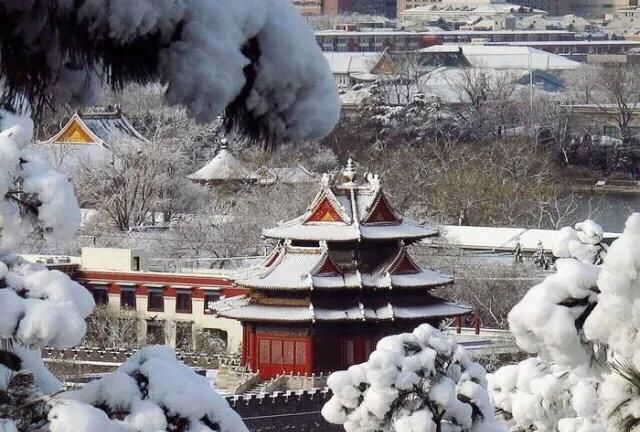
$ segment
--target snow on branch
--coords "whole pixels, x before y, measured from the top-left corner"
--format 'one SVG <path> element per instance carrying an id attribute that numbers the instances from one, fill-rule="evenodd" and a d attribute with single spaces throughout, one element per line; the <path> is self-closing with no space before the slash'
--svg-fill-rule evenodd
<path id="1" fill-rule="evenodd" d="M 89 105 L 97 102 L 102 82 L 107 81 L 117 90 L 130 83 L 161 82 L 167 86 L 166 100 L 169 104 L 185 106 L 192 117 L 203 122 L 211 121 L 224 112 L 226 127 L 239 129 L 253 138 L 301 140 L 322 137 L 332 129 L 339 117 L 339 100 L 329 66 L 316 43 L 314 34 L 289 0 L 78 0 L 0 0 L 0 77 L 3 83 L 3 102 L 17 110 L 25 99 L 36 112 L 47 104 Z"/>
<path id="2" fill-rule="evenodd" d="M 385 337 L 381 340 L 367 362 L 352 366 L 346 371 L 335 372 L 328 378 L 328 384 L 334 395 L 323 407 L 322 414 L 328 422 L 342 424 L 347 432 L 361 432 L 385 430 L 393 430 L 401 432 L 499 431 L 494 420 L 493 408 L 486 390 L 485 368 L 471 360 L 463 348 L 431 326 L 424 324 L 409 333 Z"/>
<path id="3" fill-rule="evenodd" d="M 52 401 L 53 407 L 49 414 L 51 432 L 93 432 L 98 430 L 108 432 L 134 431 L 139 432 L 151 432 L 165 430 L 180 432 L 243 432 L 247 430 L 238 414 L 230 408 L 227 402 L 210 388 L 206 378 L 196 374 L 188 367 L 177 360 L 172 348 L 164 346 L 152 346 L 141 349 L 116 371 L 86 385 L 82 389 L 66 393 Z M 83 420 L 79 425 L 78 418 Z"/>

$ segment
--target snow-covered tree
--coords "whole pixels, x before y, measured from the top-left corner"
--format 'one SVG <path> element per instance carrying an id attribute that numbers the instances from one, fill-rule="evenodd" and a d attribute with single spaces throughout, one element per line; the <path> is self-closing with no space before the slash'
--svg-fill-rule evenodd
<path id="1" fill-rule="evenodd" d="M 489 431 L 498 430 L 494 418 L 493 406 L 486 390 L 487 383 L 484 369 L 480 364 L 473 362 L 463 348 L 431 326 L 423 324 L 410 333 L 385 337 L 378 342 L 376 349 L 365 363 L 352 366 L 347 370 L 333 373 L 327 381 L 334 395 L 322 408 L 322 414 L 328 422 L 342 424 L 347 432 L 389 431 L 408 432 L 436 432 Z"/>
<path id="2" fill-rule="evenodd" d="M 126 84 L 160 82 L 166 86 L 165 99 L 169 104 L 186 106 L 190 116 L 202 121 L 211 121 L 224 112 L 227 128 L 236 127 L 253 138 L 305 139 L 323 136 L 331 130 L 339 118 L 339 106 L 336 88 L 329 67 L 316 43 L 314 34 L 289 0 L 115 0 L 107 1 L 85 0 L 0 0 L 0 78 L 3 84 L 1 95 L 3 105 L 17 110 L 25 105 L 38 114 L 44 106 L 61 104 L 90 105 L 97 101 L 102 82 L 107 82 L 116 89 L 122 89 Z"/>
<path id="3" fill-rule="evenodd" d="M 8 252 L 26 235 L 37 229 L 43 236 L 56 238 L 72 234 L 79 225 L 80 217 L 72 186 L 65 176 L 52 169 L 27 146 L 33 134 L 32 121 L 3 113 L 0 136 L 0 220 L 2 224 L 0 253 L 0 432 L 50 431 L 55 432 L 134 432 L 165 430 L 180 431 L 246 431 L 239 417 L 220 396 L 210 389 L 208 382 L 177 360 L 174 353 L 167 347 L 149 347 L 142 350 L 112 374 L 76 392 L 61 393 L 61 384 L 45 367 L 39 350 L 46 346 L 65 348 L 71 347 L 81 342 L 86 330 L 85 319 L 95 307 L 93 298 L 86 289 L 59 271 L 51 271 L 41 265 L 29 263 Z"/>
<path id="4" fill-rule="evenodd" d="M 504 417 L 519 430 L 556 430 L 564 432 L 632 431 L 640 422 L 637 407 L 640 403 L 640 359 L 638 337 L 640 326 L 638 319 L 640 303 L 640 257 L 638 245 L 640 240 L 640 213 L 634 213 L 627 221 L 624 232 L 603 255 L 597 256 L 597 246 L 602 240 L 602 229 L 591 221 L 577 225 L 575 233 L 565 229 L 554 250 L 573 257 L 557 260 L 558 272 L 531 289 L 509 315 L 510 326 L 519 346 L 529 352 L 538 354 L 538 358 L 500 369 L 492 378 L 490 387 L 496 407 L 505 413 Z"/>

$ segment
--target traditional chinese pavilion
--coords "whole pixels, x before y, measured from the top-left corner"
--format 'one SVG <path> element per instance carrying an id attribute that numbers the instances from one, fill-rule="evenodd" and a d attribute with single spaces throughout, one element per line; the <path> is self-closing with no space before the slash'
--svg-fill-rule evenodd
<path id="1" fill-rule="evenodd" d="M 249 289 L 248 295 L 229 298 L 217 303 L 218 315 L 241 321 L 243 326 L 242 358 L 244 363 L 267 379 L 281 372 L 308 374 L 341 369 L 366 360 L 380 337 L 411 330 L 421 323 L 439 324 L 443 318 L 468 314 L 470 307 L 446 301 L 429 293 L 433 288 L 453 283 L 452 278 L 430 270 L 420 268 L 409 254 L 408 245 L 424 238 L 437 235 L 437 231 L 404 218 L 393 209 L 383 191 L 378 176 L 369 175 L 360 180 L 350 160 L 341 182 L 324 174 L 320 190 L 304 215 L 263 232 L 265 237 L 280 240 L 278 247 L 259 266 L 236 275 L 235 284 Z"/>

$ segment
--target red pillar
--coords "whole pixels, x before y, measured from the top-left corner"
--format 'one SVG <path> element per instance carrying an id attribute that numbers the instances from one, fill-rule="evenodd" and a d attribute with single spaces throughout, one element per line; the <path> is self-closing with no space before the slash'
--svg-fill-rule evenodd
<path id="1" fill-rule="evenodd" d="M 480 334 L 481 324 L 481 320 L 479 316 L 479 315 L 476 314 L 474 317 L 474 320 L 475 334 L 478 335 Z"/>
<path id="2" fill-rule="evenodd" d="M 456 315 L 456 332 L 457 334 L 461 334 L 462 322 L 462 316 L 458 315 L 457 317 Z"/>
<path id="3" fill-rule="evenodd" d="M 313 338 L 312 336 L 308 336 L 306 342 L 306 353 L 307 355 L 305 361 L 306 359 L 306 370 L 310 373 L 311 373 L 315 372 L 314 367 L 315 361 L 314 361 Z"/>

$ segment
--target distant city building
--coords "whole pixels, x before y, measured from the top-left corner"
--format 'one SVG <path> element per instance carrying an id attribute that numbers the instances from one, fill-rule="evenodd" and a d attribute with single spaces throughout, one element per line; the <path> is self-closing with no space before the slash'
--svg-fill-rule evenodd
<path id="1" fill-rule="evenodd" d="M 597 30 L 597 27 L 585 18 L 570 14 L 559 16 L 550 16 L 540 14 L 542 15 L 532 15 L 521 17 L 516 21 L 517 28 L 522 29 L 555 30 L 566 30 L 574 32 L 586 32 L 594 30 Z"/>
<path id="2" fill-rule="evenodd" d="M 500 30 L 509 29 L 509 23 L 514 21 L 506 18 L 510 16 L 519 17 L 534 14 L 547 14 L 544 10 L 535 9 L 518 4 L 510 3 L 505 0 L 445 0 L 437 3 L 430 3 L 402 11 L 399 16 L 402 21 L 423 25 L 439 25 L 451 30 L 465 30 L 482 20 L 494 20 L 492 27 L 485 26 L 484 30 Z"/>
<path id="3" fill-rule="evenodd" d="M 360 180 L 350 160 L 344 172 L 344 181 L 333 180 L 327 174 L 323 178 L 321 189 L 304 215 L 263 232 L 265 237 L 279 240 L 280 244 L 260 266 L 234 275 L 235 284 L 250 291 L 245 295 L 228 298 L 214 304 L 218 316 L 241 321 L 243 328 L 242 362 L 267 379 L 283 373 L 309 374 L 343 369 L 366 360 L 382 337 L 408 331 L 423 322 L 438 326 L 444 318 L 464 315 L 470 312 L 470 307 L 441 299 L 429 293 L 432 289 L 453 283 L 453 279 L 434 271 L 420 268 L 410 256 L 408 246 L 416 241 L 437 235 L 437 231 L 404 218 L 390 205 L 377 176 L 369 175 Z"/>
<path id="4" fill-rule="evenodd" d="M 301 15 L 306 16 L 317 16 L 322 14 L 322 0 L 293 0 L 293 3 L 301 14 Z"/>
<path id="5" fill-rule="evenodd" d="M 380 15 L 388 17 L 396 17 L 396 0 L 323 0 L 322 12 L 327 15 L 335 15 L 353 13 L 372 15 Z"/>
<path id="6" fill-rule="evenodd" d="M 397 16 L 400 17 L 402 13 L 406 10 L 424 6 L 435 3 L 441 3 L 442 0 L 397 0 Z"/>
<path id="7" fill-rule="evenodd" d="M 574 13 L 572 0 L 519 0 L 519 3 L 528 8 L 540 9 L 545 11 L 552 15 L 556 16 Z"/>
<path id="8" fill-rule="evenodd" d="M 381 52 L 386 50 L 391 51 L 411 51 L 435 45 L 446 43 L 467 43 L 480 41 L 488 43 L 520 42 L 561 41 L 575 41 L 575 33 L 564 30 L 522 30 L 478 31 L 470 30 L 444 31 L 440 29 L 420 32 L 379 30 L 373 31 L 352 31 L 330 30 L 316 32 L 316 40 L 323 51 L 332 52 Z"/>
<path id="9" fill-rule="evenodd" d="M 638 0 L 573 0 L 572 5 L 572 13 L 588 18 L 596 18 L 600 19 L 605 17 L 605 15 L 616 14 L 621 10 L 627 9 L 631 7 L 638 7 Z"/>

